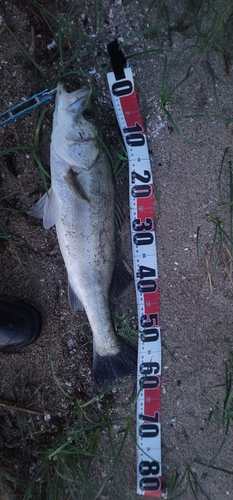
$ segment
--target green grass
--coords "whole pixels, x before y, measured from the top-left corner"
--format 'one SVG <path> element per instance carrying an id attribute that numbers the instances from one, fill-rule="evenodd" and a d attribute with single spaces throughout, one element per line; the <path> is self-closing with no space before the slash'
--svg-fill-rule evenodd
<path id="1" fill-rule="evenodd" d="M 156 31 L 158 42 L 164 37 L 164 32 L 168 39 L 172 35 L 183 34 L 183 49 L 179 52 L 173 51 L 171 47 L 163 50 L 162 62 L 163 72 L 159 92 L 160 104 L 170 122 L 178 134 L 185 137 L 185 133 L 181 130 L 176 117 L 178 111 L 183 114 L 183 119 L 192 117 L 199 118 L 207 117 L 198 104 L 190 106 L 190 102 L 183 102 L 179 96 L 182 91 L 182 84 L 192 83 L 196 75 L 200 80 L 200 68 L 204 61 L 211 78 L 212 88 L 217 110 L 215 117 L 224 120 L 231 121 L 231 117 L 222 114 L 216 87 L 218 76 L 214 71 L 211 62 L 211 53 L 217 52 L 223 57 L 225 64 L 230 66 L 233 52 L 233 32 L 232 28 L 233 16 L 233 8 L 229 0 L 218 2 L 203 0 L 196 2 L 180 1 L 175 3 L 169 12 L 164 2 L 158 2 L 159 8 L 161 29 Z M 150 12 L 157 2 L 151 2 L 148 11 Z"/>
<path id="2" fill-rule="evenodd" d="M 212 85 L 217 107 L 219 109 L 219 101 L 216 89 L 216 83 L 218 76 L 214 71 L 208 57 L 211 50 L 221 53 L 225 61 L 230 65 L 233 49 L 233 9 L 229 0 L 220 2 L 209 0 L 202 0 L 195 2 L 181 0 L 169 9 L 164 1 L 160 0 L 159 2 L 139 2 L 139 7 L 144 17 L 142 29 L 125 38 L 119 47 L 123 48 L 134 41 L 149 38 L 158 39 L 158 48 L 152 48 L 133 52 L 128 55 L 129 59 L 134 58 L 161 57 L 162 67 L 161 81 L 158 91 L 161 107 L 174 128 L 179 135 L 186 137 L 177 122 L 176 109 L 183 109 L 185 118 L 206 116 L 198 108 L 191 109 L 188 102 L 181 105 L 177 96 L 181 89 L 183 84 L 192 79 L 194 75 L 198 73 L 200 64 L 205 60 L 211 77 Z M 81 26 L 74 25 L 71 20 L 74 7 L 65 15 L 58 11 L 56 17 L 51 15 L 37 0 L 28 0 L 29 4 L 45 19 L 48 27 L 57 44 L 59 64 L 56 73 L 49 72 L 37 62 L 9 28 L 11 34 L 15 44 L 19 46 L 23 54 L 35 67 L 38 72 L 41 86 L 55 88 L 61 80 L 77 81 L 82 86 L 88 86 L 93 82 L 96 89 L 95 76 L 90 75 L 90 69 L 94 67 L 101 76 L 100 81 L 102 81 L 110 67 L 107 51 L 98 40 L 101 40 L 101 29 L 102 9 L 100 0 L 93 0 L 93 20 L 95 28 L 96 37 L 89 36 Z M 178 54 L 170 48 L 163 48 L 162 40 L 167 39 L 176 34 L 182 34 L 184 41 L 184 48 Z M 231 117 L 225 116 L 220 113 L 217 117 L 230 121 Z M 40 162 L 36 155 L 36 160 L 39 166 Z"/>
<path id="3" fill-rule="evenodd" d="M 230 466 L 227 468 L 218 464 L 224 455 L 224 451 L 225 447 L 229 447 L 228 437 L 233 421 L 233 354 L 231 353 L 225 364 L 225 376 L 223 381 L 205 389 L 204 393 L 212 408 L 209 414 L 205 419 L 204 426 L 208 429 L 211 427 L 213 433 L 222 436 L 220 444 L 216 438 L 216 450 L 211 459 L 207 460 L 193 457 L 192 462 L 184 465 L 182 473 L 176 470 L 173 471 L 168 480 L 166 485 L 169 493 L 168 500 L 174 500 L 180 498 L 192 498 L 198 500 L 199 498 L 203 499 L 212 500 L 207 490 L 202 486 L 202 476 L 208 473 L 208 470 L 218 471 L 229 476 L 233 476 L 233 470 Z M 217 391 L 217 401 L 216 401 L 214 392 Z M 219 388 L 221 391 L 221 400 L 219 397 Z M 218 432 L 221 428 L 221 433 Z"/>
<path id="4" fill-rule="evenodd" d="M 3 230 L 0 226 L 0 239 L 7 240 L 9 240 L 11 236 L 12 235 L 7 234 L 4 229 Z"/>
<path id="5" fill-rule="evenodd" d="M 187 498 L 186 495 L 188 494 L 190 499 L 192 497 L 193 499 L 198 500 L 200 497 L 207 500 L 212 500 L 208 494 L 204 489 L 201 484 L 197 473 L 195 469 L 195 464 L 191 465 L 187 464 L 183 473 L 181 474 L 175 470 L 170 477 L 167 485 L 169 494 L 168 497 L 169 500 L 175 500 L 181 498 Z"/>
<path id="6" fill-rule="evenodd" d="M 42 420 L 36 419 L 29 407 L 28 412 L 22 413 L 24 394 L 23 388 L 20 397 L 20 405 L 13 411 L 17 416 L 17 426 L 13 429 L 19 433 L 18 447 L 15 446 L 12 454 L 3 446 L 0 456 L 0 479 L 6 491 L 12 492 L 17 498 L 38 500 L 42 498 L 50 500 L 60 498 L 73 498 L 81 500 L 98 499 L 110 479 L 119 474 L 129 498 L 134 498 L 131 494 L 127 478 L 121 468 L 122 455 L 127 441 L 127 446 L 135 446 L 134 432 L 131 431 L 135 401 L 127 405 L 124 418 L 115 418 L 110 416 L 112 411 L 108 403 L 103 410 L 103 404 L 108 391 L 93 398 L 83 404 L 73 395 L 68 399 L 72 401 L 72 408 L 68 416 L 61 418 L 61 424 L 57 422 L 54 428 L 53 421 L 55 415 L 51 417 L 52 428 L 47 424 L 47 445 L 40 442 L 40 425 L 43 429 Z M 96 476 L 96 468 L 104 472 L 102 482 Z M 114 429 L 116 425 L 121 430 L 116 445 L 116 438 Z M 56 377 L 55 381 L 61 389 L 61 384 Z"/>
<path id="7" fill-rule="evenodd" d="M 208 420 L 214 420 L 215 423 L 221 424 L 223 433 L 223 438 L 221 443 L 214 456 L 207 465 L 208 467 L 212 466 L 222 449 L 226 441 L 230 426 L 233 421 L 233 382 L 232 378 L 233 374 L 233 356 L 231 352 L 225 366 L 225 379 L 223 383 L 215 386 L 211 387 L 211 390 L 219 387 L 224 389 L 225 393 L 224 399 L 222 403 L 216 402 L 208 398 L 212 405 L 214 409 L 212 410 Z"/>
<path id="8" fill-rule="evenodd" d="M 219 190 L 220 206 L 215 210 L 207 215 L 208 220 L 213 224 L 213 236 L 211 245 L 208 247 L 206 261 L 208 279 L 212 290 L 212 276 L 217 266 L 224 266 L 226 275 L 232 283 L 233 274 L 232 276 L 233 269 L 233 173 L 231 155 L 231 148 L 226 148 L 223 155 L 219 172 Z M 197 244 L 199 248 L 200 232 L 200 228 L 198 228 Z"/>

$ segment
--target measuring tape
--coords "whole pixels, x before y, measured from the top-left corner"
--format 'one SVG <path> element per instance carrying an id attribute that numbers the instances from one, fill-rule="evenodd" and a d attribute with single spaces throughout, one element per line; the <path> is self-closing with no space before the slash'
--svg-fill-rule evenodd
<path id="1" fill-rule="evenodd" d="M 157 498 L 165 497 L 162 486 L 161 449 L 161 351 L 158 276 L 154 216 L 154 189 L 146 137 L 135 91 L 131 68 L 125 68 L 117 80 L 115 71 L 107 74 L 108 82 L 115 111 L 128 154 L 129 164 L 129 195 L 130 217 L 132 247 L 138 318 L 139 340 L 138 347 L 137 398 L 137 493 Z"/>

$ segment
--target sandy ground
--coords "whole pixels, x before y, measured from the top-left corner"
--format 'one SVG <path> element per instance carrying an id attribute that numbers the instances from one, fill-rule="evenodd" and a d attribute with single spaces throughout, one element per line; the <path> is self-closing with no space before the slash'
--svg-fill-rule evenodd
<path id="1" fill-rule="evenodd" d="M 228 162 L 232 159 L 232 128 L 229 123 L 233 113 L 231 69 L 227 72 L 222 55 L 211 50 L 197 55 L 182 67 L 182 56 L 174 64 L 175 56 L 193 42 L 193 32 L 172 32 L 168 37 L 164 29 L 163 36 L 132 38 L 124 48 L 126 57 L 136 54 L 127 61 L 132 67 L 147 134 L 156 193 L 155 212 L 157 227 L 157 245 L 161 300 L 161 313 L 163 356 L 162 425 L 162 459 L 165 484 L 169 484 L 169 478 L 187 473 L 180 489 L 184 489 L 190 470 L 205 492 L 186 490 L 181 498 L 188 500 L 195 498 L 215 500 L 233 498 L 232 476 L 219 470 L 202 466 L 197 461 L 207 463 L 213 459 L 212 465 L 232 472 L 232 430 L 230 426 L 222 451 L 217 453 L 224 437 L 223 408 L 226 391 L 225 365 L 232 352 L 232 284 L 229 255 L 226 246 L 215 266 L 218 255 L 215 247 L 210 261 L 210 254 L 214 237 L 214 226 L 208 215 L 230 200 Z M 11 237 L 10 242 L 0 242 L 0 296 L 29 300 L 38 307 L 43 317 L 43 330 L 38 342 L 19 354 L 0 354 L 1 388 L 0 398 L 38 411 L 35 424 L 47 441 L 64 426 L 69 426 L 72 405 L 60 391 L 51 373 L 51 363 L 58 379 L 68 393 L 75 392 L 81 403 L 93 398 L 91 333 L 85 316 L 71 313 L 68 305 L 66 272 L 57 243 L 55 228 L 45 232 L 40 221 L 33 219 L 25 213 L 44 191 L 43 181 L 30 151 L 17 151 L 7 156 L 1 165 L 1 226 Z M 13 35 L 32 56 L 31 25 L 41 34 L 43 25 L 46 32 L 46 44 L 52 43 L 52 36 L 29 2 L 1 1 L 0 62 L 1 87 L 0 106 L 3 110 L 44 87 L 40 75 L 16 43 Z M 145 19 L 138 2 L 107 1 L 103 2 L 97 41 L 106 50 L 107 43 L 115 37 L 132 36 L 143 28 Z M 101 495 L 101 499 L 136 498 L 136 460 L 134 437 L 127 439 L 119 466 Z M 92 71 L 91 78 L 103 108 L 104 130 L 109 140 L 116 135 L 117 128 L 105 78 L 99 77 L 108 58 L 95 58 L 91 62 L 80 48 L 80 62 L 85 71 Z M 116 390 L 99 404 L 95 403 L 91 414 L 104 419 L 108 407 L 113 419 L 126 419 L 135 393 L 135 384 L 132 380 L 127 386 Z M 16 122 L 0 129 L 1 149 L 22 145 L 32 146 L 38 115 L 36 111 Z M 1 449 L 14 464 L 23 447 L 17 422 L 18 411 L 1 407 Z M 164 53 L 138 58 L 136 53 L 149 49 L 167 51 L 167 76 L 173 87 L 189 73 L 188 77 L 172 96 L 174 103 L 167 106 L 182 135 L 178 133 L 159 103 L 164 69 Z M 94 34 L 93 2 L 81 2 L 70 15 L 70 26 L 80 27 L 89 37 Z M 43 167 L 49 172 L 49 141 L 53 108 L 51 103 L 46 114 L 40 139 Z M 59 69 L 59 62 L 38 38 L 37 61 L 53 78 Z M 135 325 L 134 304 L 134 290 L 132 285 L 121 298 L 119 307 L 127 310 L 131 324 Z M 92 482 L 100 487 L 107 473 L 107 461 L 93 463 Z M 117 180 L 122 202 L 127 207 L 127 171 Z M 130 256 L 128 215 L 122 234 L 123 253 Z M 74 2 L 58 2 L 52 13 L 56 21 L 59 11 L 67 15 Z M 103 431 L 100 442 L 111 462 L 111 450 L 108 433 Z M 112 437 L 116 447 L 120 445 L 124 424 L 113 427 Z M 221 163 L 225 149 L 229 147 L 221 180 L 221 200 L 218 187 Z M 27 428 L 25 432 L 28 446 L 38 446 Z M 72 48 L 68 48 L 68 57 L 76 45 L 68 30 L 67 38 Z M 226 212 L 219 214 L 229 232 L 229 216 Z M 79 78 L 71 77 L 71 87 L 80 86 Z M 36 458 L 30 455 L 31 466 L 36 465 Z M 213 74 L 218 77 L 213 88 Z M 14 34 L 4 28 L 5 22 Z M 43 420 L 48 413 L 51 420 Z M 180 64 L 180 73 L 174 73 Z M 169 498 L 177 498 L 171 492 Z"/>

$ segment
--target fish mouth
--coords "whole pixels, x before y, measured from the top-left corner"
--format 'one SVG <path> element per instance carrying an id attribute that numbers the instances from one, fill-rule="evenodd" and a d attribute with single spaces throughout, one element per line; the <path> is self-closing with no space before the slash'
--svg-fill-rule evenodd
<path id="1" fill-rule="evenodd" d="M 91 90 L 87 89 L 82 89 L 82 88 L 70 93 L 66 89 L 64 83 L 59 83 L 57 90 L 56 99 L 56 103 L 64 109 L 64 108 L 69 112 L 74 112 L 79 114 L 87 104 L 90 99 L 91 95 Z"/>

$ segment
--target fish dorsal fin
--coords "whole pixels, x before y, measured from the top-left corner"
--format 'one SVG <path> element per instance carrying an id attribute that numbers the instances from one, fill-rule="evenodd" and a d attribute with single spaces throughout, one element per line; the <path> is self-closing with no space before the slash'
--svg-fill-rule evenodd
<path id="1" fill-rule="evenodd" d="M 115 224 L 117 232 L 119 230 L 120 230 L 123 225 L 125 218 L 125 217 L 117 191 L 115 189 Z"/>
<path id="2" fill-rule="evenodd" d="M 54 225 L 55 225 L 56 221 L 56 210 L 55 197 L 53 192 L 51 188 L 50 188 L 47 194 L 47 191 L 35 205 L 29 213 L 31 215 L 38 218 L 42 218 L 43 222 L 44 228 L 48 229 Z"/>
<path id="3" fill-rule="evenodd" d="M 115 265 L 113 273 L 111 288 L 110 293 L 110 301 L 114 302 L 117 299 L 118 295 L 124 291 L 132 280 L 133 276 L 130 268 L 127 269 L 126 264 L 123 260 L 119 255 L 117 255 L 115 261 Z"/>
<path id="4" fill-rule="evenodd" d="M 66 184 L 72 193 L 73 195 L 86 201 L 90 203 L 90 200 L 81 184 L 78 179 L 78 173 L 76 172 L 71 168 L 65 173 L 64 178 Z"/>
<path id="5" fill-rule="evenodd" d="M 72 311 L 83 311 L 85 310 L 83 305 L 81 301 L 77 295 L 74 291 L 71 284 L 70 285 L 70 280 L 68 280 L 68 298 L 70 307 Z"/>

